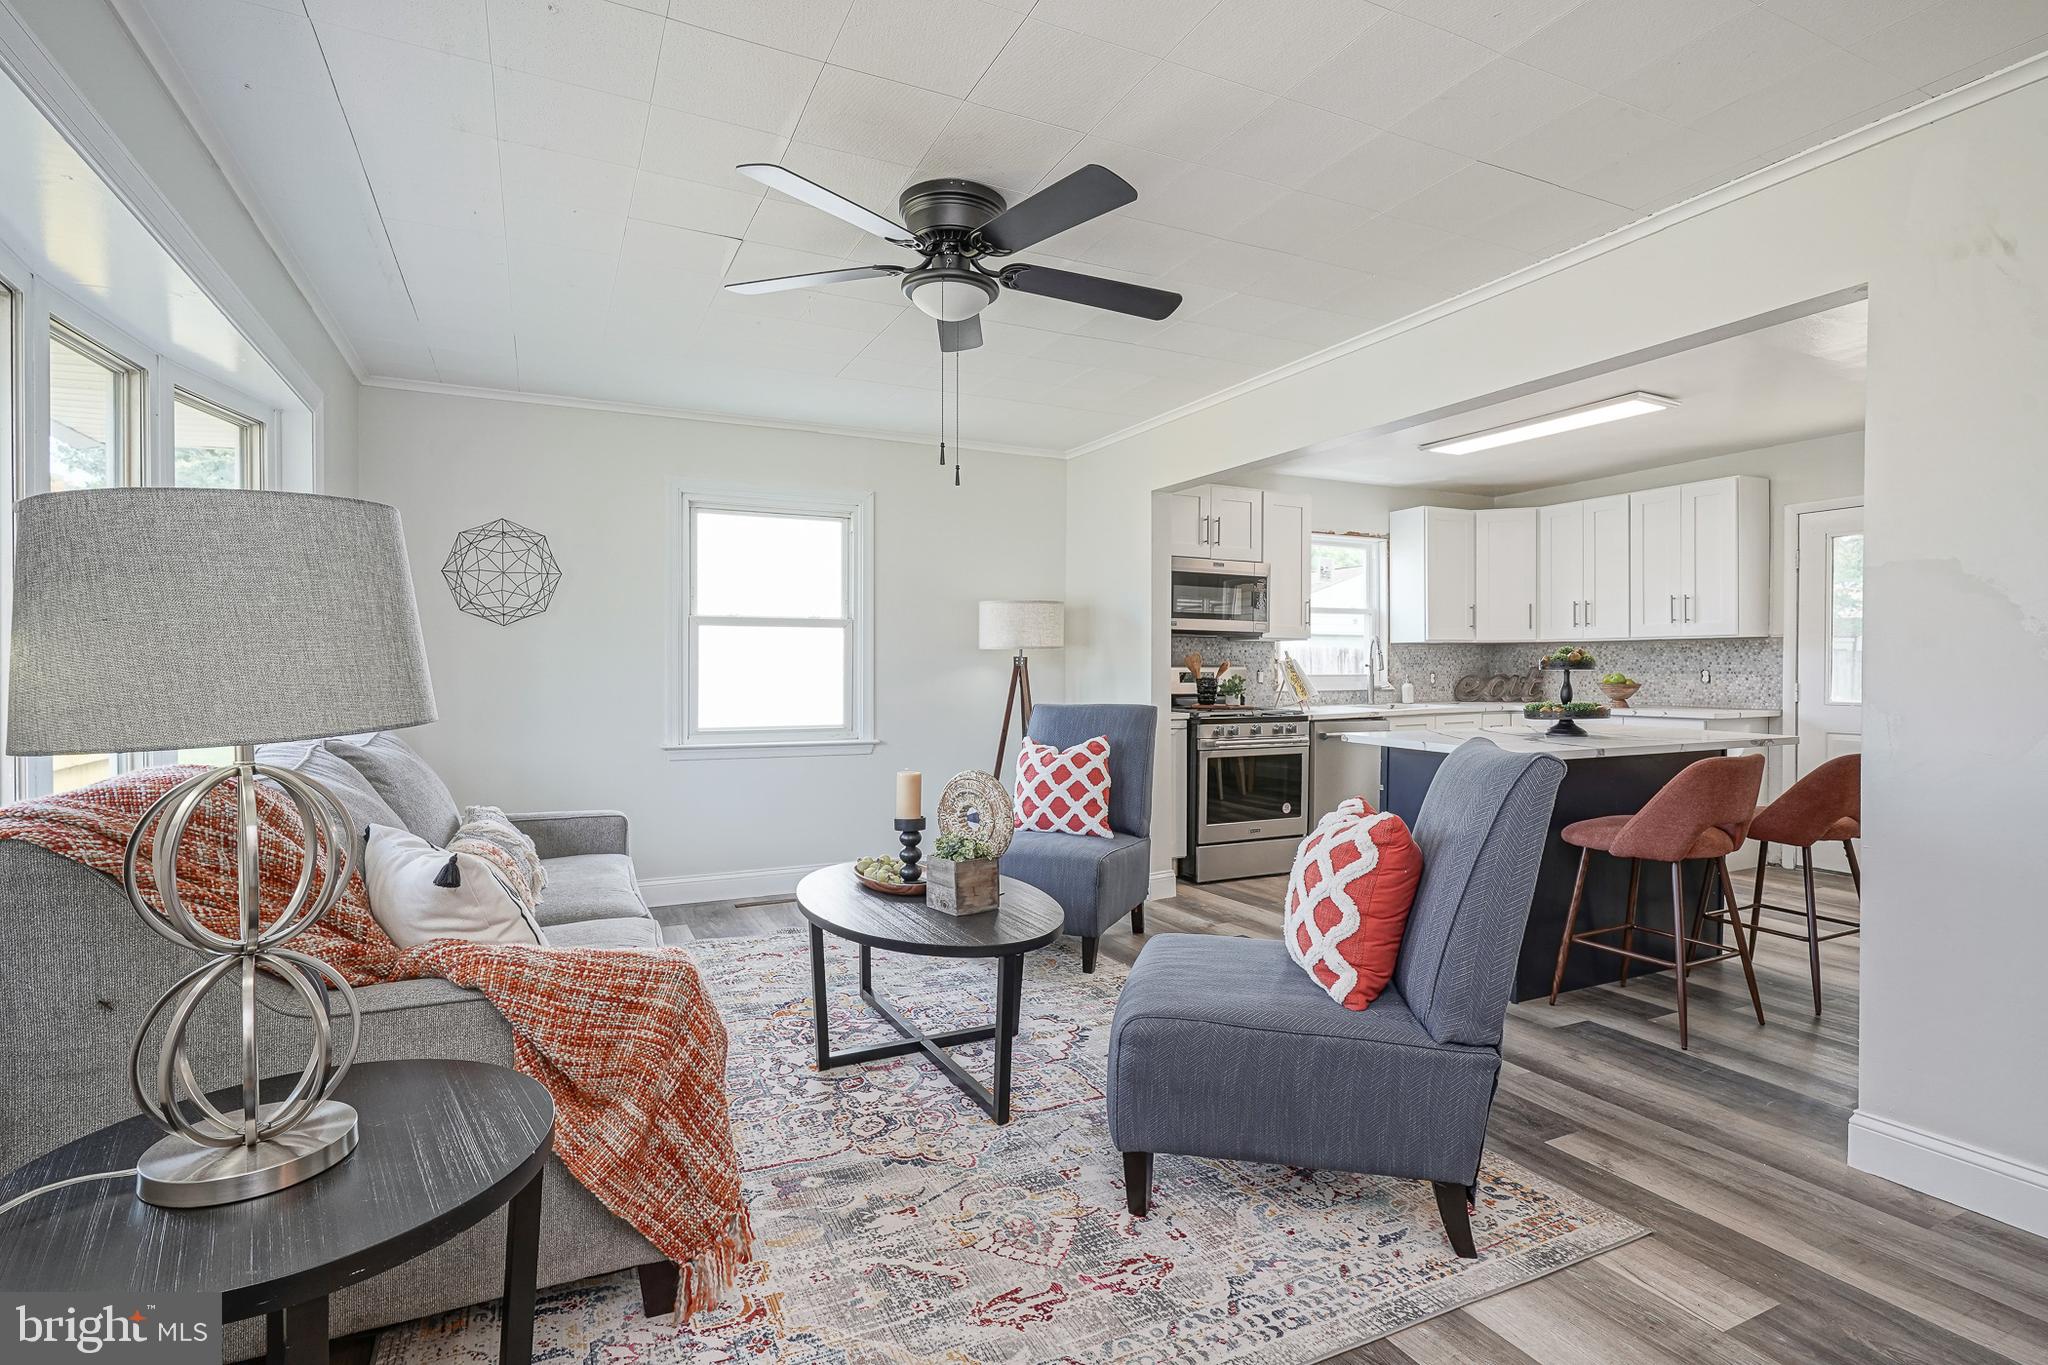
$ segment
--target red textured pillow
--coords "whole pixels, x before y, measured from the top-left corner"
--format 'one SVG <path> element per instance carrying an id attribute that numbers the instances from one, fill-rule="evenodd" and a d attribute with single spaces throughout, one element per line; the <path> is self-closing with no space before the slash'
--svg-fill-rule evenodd
<path id="1" fill-rule="evenodd" d="M 1064 751 L 1026 738 L 1019 755 L 1014 807 L 1016 829 L 1105 837 L 1113 837 L 1109 822 L 1110 778 L 1109 766 L 1110 744 L 1106 736 L 1099 736 Z"/>
<path id="2" fill-rule="evenodd" d="M 1403 820 L 1390 812 L 1374 812 L 1361 797 L 1343 802 L 1300 843 L 1289 879 L 1283 934 L 1291 957 L 1339 1003 L 1352 1010 L 1364 1010 L 1385 987 L 1393 973 L 1422 869 L 1422 856 Z"/>

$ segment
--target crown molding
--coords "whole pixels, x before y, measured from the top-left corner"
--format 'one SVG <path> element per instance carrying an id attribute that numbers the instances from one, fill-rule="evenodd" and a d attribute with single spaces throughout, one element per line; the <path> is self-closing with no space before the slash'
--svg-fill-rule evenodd
<path id="1" fill-rule="evenodd" d="M 775 419 L 705 410 L 503 389 L 446 384 L 439 382 L 372 376 L 363 380 L 363 387 L 655 417 L 907 444 L 928 450 L 936 444 L 931 434 L 839 426 L 788 419 Z M 1065 459 L 1062 450 L 976 441 L 965 446 L 966 451 L 1050 459 Z"/>
<path id="2" fill-rule="evenodd" d="M 1065 451 L 1068 459 L 1085 456 L 1364 349 L 1505 294 L 1683 222 L 2044 79 L 2048 79 L 2048 53 L 2041 53 L 1926 101 L 1873 122 L 1661 210 L 1515 272 L 1201 398 Z"/>

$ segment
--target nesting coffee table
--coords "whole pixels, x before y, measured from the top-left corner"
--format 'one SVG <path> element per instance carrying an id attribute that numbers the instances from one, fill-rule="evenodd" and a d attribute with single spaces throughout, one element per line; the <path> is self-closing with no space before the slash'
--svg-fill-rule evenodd
<path id="1" fill-rule="evenodd" d="M 998 1124 L 1009 1122 L 1012 1045 L 1019 1028 L 1024 954 L 1054 941 L 1062 930 L 1063 914 L 1056 901 L 1037 888 L 1008 877 L 1001 878 L 999 908 L 961 917 L 928 908 L 920 897 L 894 897 L 871 891 L 860 883 L 850 862 L 824 868 L 807 875 L 797 887 L 797 906 L 809 925 L 817 1062 L 820 1071 L 920 1052 Z M 990 958 L 997 959 L 995 1019 L 989 1024 L 934 1034 L 923 1033 L 892 1005 L 874 994 L 872 954 L 874 950 L 933 958 Z M 903 1041 L 836 1052 L 830 1046 L 824 936 L 829 933 L 859 945 L 860 998 L 903 1036 Z M 991 1039 L 995 1044 L 993 1087 L 984 1087 L 944 1049 Z"/>

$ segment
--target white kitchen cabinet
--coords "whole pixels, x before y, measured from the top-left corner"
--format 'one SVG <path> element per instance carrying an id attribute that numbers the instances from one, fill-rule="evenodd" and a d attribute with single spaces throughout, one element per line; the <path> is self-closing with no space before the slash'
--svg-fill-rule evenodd
<path id="1" fill-rule="evenodd" d="M 1269 573 L 1269 627 L 1266 638 L 1280 640 L 1307 638 L 1310 633 L 1309 606 L 1312 523 L 1311 499 L 1304 495 L 1267 492 L 1263 495 L 1262 547 Z"/>
<path id="2" fill-rule="evenodd" d="M 1475 574 L 1475 601 L 1474 624 L 1478 641 L 1521 641 L 1537 639 L 1536 601 L 1538 572 L 1538 508 L 1480 510 L 1474 514 Z"/>
<path id="3" fill-rule="evenodd" d="M 1221 485 L 1205 485 L 1168 493 L 1168 530 L 1171 555 L 1247 561 L 1263 559 L 1263 494 L 1261 490 Z"/>
<path id="4" fill-rule="evenodd" d="M 1762 635 L 1768 629 L 1769 485 L 1761 476 L 1733 476 L 1629 495 L 1631 506 L 1631 633 L 1636 636 L 1667 637 Z"/>
<path id="5" fill-rule="evenodd" d="M 1163 765 L 1167 776 L 1166 786 L 1167 794 L 1164 835 L 1172 858 L 1176 860 L 1187 856 L 1187 786 L 1189 773 L 1188 728 L 1185 717 L 1176 717 L 1170 722 L 1168 730 L 1170 741 Z"/>
<path id="6" fill-rule="evenodd" d="M 1391 641 L 1397 643 L 1477 641 L 1476 554 L 1476 513 L 1468 510 L 1419 506 L 1390 514 L 1389 611 Z"/>
<path id="7" fill-rule="evenodd" d="M 1538 528 L 1538 619 L 1542 638 L 1566 640 L 1618 639 L 1630 636 L 1630 499 L 1627 494 L 1541 507 Z"/>

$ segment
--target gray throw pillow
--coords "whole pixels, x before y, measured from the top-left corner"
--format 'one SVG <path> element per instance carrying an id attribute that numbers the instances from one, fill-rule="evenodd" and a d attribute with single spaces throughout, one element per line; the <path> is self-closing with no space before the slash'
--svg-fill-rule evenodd
<path id="1" fill-rule="evenodd" d="M 436 846 L 446 845 L 461 823 L 460 811 L 446 783 L 413 751 L 393 734 L 383 733 L 364 739 L 329 739 L 324 744 L 359 772 L 399 818 L 400 826 Z"/>
<path id="2" fill-rule="evenodd" d="M 325 741 L 305 741 L 259 747 L 257 755 L 259 763 L 289 769 L 321 784 L 339 803 L 348 820 L 354 842 L 355 868 L 364 867 L 366 831 L 371 824 L 402 828 L 402 820 L 364 776 L 341 757 L 330 751 Z"/>

